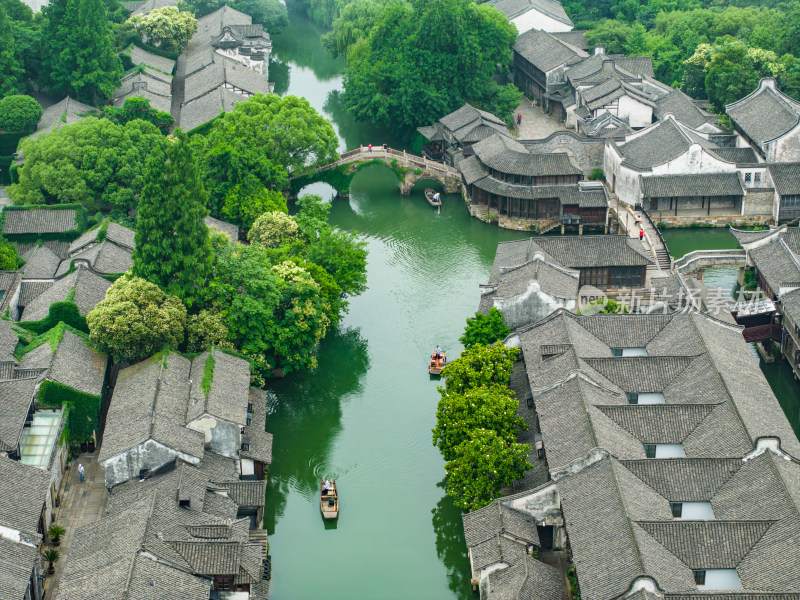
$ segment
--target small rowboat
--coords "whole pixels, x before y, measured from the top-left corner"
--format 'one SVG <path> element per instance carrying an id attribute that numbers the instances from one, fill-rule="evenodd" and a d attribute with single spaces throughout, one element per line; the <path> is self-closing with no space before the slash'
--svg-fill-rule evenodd
<path id="1" fill-rule="evenodd" d="M 424 192 L 427 202 L 433 207 L 440 207 L 442 204 L 440 199 L 438 200 L 434 198 L 436 191 L 431 188 L 425 188 Z"/>
<path id="2" fill-rule="evenodd" d="M 329 489 L 326 491 L 324 488 L 324 480 L 320 485 L 320 506 L 323 518 L 327 520 L 330 519 L 335 519 L 338 517 L 339 507 L 338 494 L 335 480 L 331 480 Z"/>
<path id="3" fill-rule="evenodd" d="M 438 358 L 435 351 L 434 351 L 431 356 L 429 368 L 429 375 L 441 375 L 443 370 L 446 365 L 446 354 L 443 350 Z"/>

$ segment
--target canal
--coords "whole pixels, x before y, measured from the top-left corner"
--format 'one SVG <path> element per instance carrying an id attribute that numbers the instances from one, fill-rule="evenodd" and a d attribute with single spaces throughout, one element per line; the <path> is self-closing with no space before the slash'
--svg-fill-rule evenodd
<path id="1" fill-rule="evenodd" d="M 475 312 L 479 299 L 478 284 L 486 282 L 498 242 L 525 235 L 488 226 L 469 217 L 460 197 L 447 195 L 440 215 L 424 202 L 421 181 L 408 198 L 399 196 L 395 175 L 386 167 L 368 166 L 354 177 L 348 198 L 333 201 L 330 221 L 341 229 L 358 232 L 368 244 L 368 292 L 352 300 L 349 313 L 320 345 L 317 371 L 269 382 L 268 428 L 275 436 L 265 515 L 273 560 L 271 597 L 278 600 L 472 599 L 460 514 L 443 491 L 444 462 L 430 440 L 438 400 L 437 383 L 427 375 L 426 360 L 437 343 L 456 357 L 461 349 L 458 339 L 467 318 Z M 323 30 L 301 15 L 290 13 L 290 28 L 274 37 L 271 75 L 278 93 L 303 96 L 333 123 L 340 140 L 340 151 L 371 143 L 403 148 L 404 143 L 377 127 L 354 122 L 342 108 L 340 96 L 344 60 L 331 58 L 318 41 Z M 687 230 L 667 232 L 667 242 L 676 257 L 696 248 L 730 247 L 732 238 L 721 231 Z M 799 400 L 794 382 L 777 363 L 764 370 L 797 428 Z M 341 511 L 337 524 L 324 523 L 319 512 L 318 484 L 324 476 L 336 478 L 341 496 Z M 726 287 L 735 283 L 735 270 L 706 275 Z M 327 194 L 330 188 L 315 186 L 313 192 Z"/>

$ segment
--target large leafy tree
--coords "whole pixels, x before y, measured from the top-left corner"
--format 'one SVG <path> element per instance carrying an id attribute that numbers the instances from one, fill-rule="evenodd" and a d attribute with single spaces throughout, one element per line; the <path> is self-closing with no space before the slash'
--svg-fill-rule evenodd
<path id="1" fill-rule="evenodd" d="M 206 195 L 200 180 L 198 167 L 187 137 L 180 129 L 167 142 L 164 156 L 154 156 L 148 160 L 145 172 L 145 184 L 138 210 L 135 241 L 136 247 L 133 256 L 133 274 L 158 285 L 171 294 L 179 296 L 189 307 L 197 304 L 213 263 L 213 253 L 208 229 L 202 219 L 207 216 Z"/>
<path id="2" fill-rule="evenodd" d="M 498 385 L 505 386 L 509 383 L 514 361 L 519 352 L 519 348 L 507 347 L 498 342 L 489 346 L 476 344 L 462 352 L 460 357 L 446 366 L 443 374 L 446 379 L 446 389 L 447 393 L 463 394 L 470 389 L 486 386 Z"/>
<path id="3" fill-rule="evenodd" d="M 348 56 L 344 102 L 355 118 L 385 124 L 398 130 L 432 122 L 468 101 L 493 111 L 503 118 L 509 117 L 521 95 L 513 86 L 501 88 L 492 78 L 500 64 L 505 69 L 511 59 L 511 48 L 517 37 L 516 28 L 491 4 L 477 4 L 471 0 L 412 0 L 410 4 L 393 4 L 386 7 L 383 17 L 371 31 L 368 39 L 352 48 Z"/>
<path id="4" fill-rule="evenodd" d="M 128 22 L 141 37 L 143 41 L 168 52 L 180 52 L 196 32 L 198 27 L 198 21 L 191 12 L 178 10 L 176 6 L 168 6 L 161 8 L 155 9 L 144 15 L 133 15 Z"/>
<path id="5" fill-rule="evenodd" d="M 521 478 L 526 470 L 532 467 L 527 459 L 530 447 L 516 442 L 509 443 L 494 431 L 485 429 L 478 429 L 473 432 L 471 437 L 460 444 L 455 450 L 456 457 L 445 465 L 447 475 L 446 492 L 453 498 L 456 506 L 468 510 L 476 510 L 487 505 L 500 495 L 500 489 Z"/>
<path id="6" fill-rule="evenodd" d="M 10 95 L 0 99 L 0 129 L 8 131 L 23 131 L 28 132 L 34 130 L 41 117 L 43 111 L 40 104 L 32 97 L 25 95 Z"/>
<path id="7" fill-rule="evenodd" d="M 515 442 L 520 429 L 527 429 L 524 420 L 516 414 L 519 405 L 514 393 L 504 386 L 493 385 L 469 389 L 462 394 L 449 394 L 443 391 L 438 405 L 436 426 L 433 430 L 433 442 L 439 449 L 446 461 L 454 460 L 457 456 L 456 449 L 460 444 L 469 439 L 475 430 L 484 429 L 493 431 L 508 444 Z"/>
<path id="8" fill-rule="evenodd" d="M 151 107 L 149 99 L 141 97 L 131 97 L 126 99 L 122 107 L 107 106 L 103 107 L 103 116 L 118 124 L 123 125 L 133 120 L 138 119 L 149 122 L 156 126 L 162 134 L 167 135 L 174 124 L 174 118 L 168 113 Z"/>
<path id="9" fill-rule="evenodd" d="M 161 288 L 140 278 L 123 276 L 110 287 L 105 298 L 90 311 L 86 318 L 91 340 L 100 350 L 111 355 L 118 362 L 135 362 L 151 355 L 167 346 L 177 350 L 184 340 L 187 312 L 185 307 L 179 298 L 165 294 Z"/>
<path id="10" fill-rule="evenodd" d="M 123 70 L 121 61 L 115 50 L 114 36 L 108 17 L 105 4 L 100 0 L 55 0 L 45 12 L 47 23 L 43 38 L 51 44 L 50 53 L 52 57 L 49 81 L 53 91 L 71 95 L 84 102 L 97 106 L 111 98 L 113 92 L 119 85 Z"/>
<path id="11" fill-rule="evenodd" d="M 0 97 L 23 92 L 25 87 L 23 77 L 24 69 L 16 52 L 16 42 L 13 33 L 12 22 L 3 5 L 0 3 Z"/>
<path id="12" fill-rule="evenodd" d="M 335 57 L 341 54 L 346 56 L 349 48 L 359 42 L 368 38 L 373 27 L 382 19 L 386 5 L 390 2 L 399 2 L 403 0 L 353 0 L 344 6 L 338 18 L 333 22 L 331 30 L 321 36 L 322 45 Z"/>
<path id="13" fill-rule="evenodd" d="M 147 158 L 163 157 L 166 139 L 154 125 L 137 119 L 120 126 L 109 120 L 90 117 L 34 139 L 23 141 L 21 149 L 26 161 L 18 168 L 19 183 L 7 187 L 10 198 L 19 204 L 81 203 L 92 213 L 100 209 L 128 210 L 136 207 L 145 182 L 144 165 Z"/>
<path id="14" fill-rule="evenodd" d="M 282 193 L 276 190 L 270 190 L 261 185 L 249 188 L 236 185 L 228 190 L 221 211 L 222 217 L 226 220 L 247 229 L 263 214 L 273 211 L 287 212 L 286 198 Z"/>
<path id="15" fill-rule="evenodd" d="M 495 307 L 491 307 L 487 315 L 476 312 L 474 318 L 468 318 L 464 334 L 458 339 L 467 349 L 476 344 L 489 345 L 497 341 L 504 339 L 510 332 L 509 327 L 505 324 L 503 316 L 501 312 Z"/>

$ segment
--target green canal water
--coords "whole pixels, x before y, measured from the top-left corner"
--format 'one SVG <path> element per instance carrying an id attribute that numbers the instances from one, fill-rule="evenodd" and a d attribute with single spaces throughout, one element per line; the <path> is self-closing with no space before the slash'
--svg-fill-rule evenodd
<path id="1" fill-rule="evenodd" d="M 498 242 L 524 235 L 488 226 L 470 218 L 459 197 L 447 195 L 440 215 L 424 202 L 421 181 L 409 197 L 400 197 L 394 172 L 382 166 L 370 166 L 357 173 L 350 188 L 350 198 L 333 200 L 330 220 L 341 229 L 358 232 L 368 244 L 368 291 L 351 302 L 350 310 L 337 330 L 330 333 L 319 347 L 317 370 L 269 382 L 268 428 L 275 436 L 265 515 L 273 562 L 271 597 L 277 600 L 401 600 L 473 599 L 459 510 L 455 509 L 442 490 L 443 462 L 431 439 L 438 393 L 425 367 L 430 352 L 438 343 L 455 357 L 461 350 L 458 339 L 466 320 L 477 309 L 480 283 L 486 282 Z M 340 94 L 344 61 L 332 59 L 318 42 L 322 30 L 302 16 L 291 13 L 291 27 L 275 37 L 271 77 L 279 93 L 304 96 L 334 123 L 342 151 L 361 145 L 386 143 L 402 149 L 404 143 L 378 128 L 354 122 L 341 107 Z M 731 247 L 727 232 L 705 230 L 675 230 L 664 235 L 676 258 L 694 248 Z M 777 362 L 764 369 L 796 426 L 800 404 L 796 385 Z M 325 476 L 336 478 L 342 500 L 338 523 L 323 522 L 318 505 L 318 482 Z M 730 270 L 719 270 L 720 285 L 732 286 Z M 320 183 L 311 190 L 325 195 L 331 190 Z"/>

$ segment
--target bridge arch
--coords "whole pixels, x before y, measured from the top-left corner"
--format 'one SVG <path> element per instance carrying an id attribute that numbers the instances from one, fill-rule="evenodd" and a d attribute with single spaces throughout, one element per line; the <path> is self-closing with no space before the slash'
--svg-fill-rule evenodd
<path id="1" fill-rule="evenodd" d="M 329 184 L 342 196 L 347 196 L 353 176 L 363 167 L 372 164 L 383 163 L 394 171 L 398 179 L 398 189 L 402 195 L 409 195 L 411 190 L 417 182 L 423 179 L 431 179 L 439 182 L 447 193 L 457 193 L 461 186 L 460 173 L 454 168 L 416 155 L 390 148 L 374 147 L 370 149 L 363 146 L 340 155 L 340 159 L 328 165 L 318 167 L 314 173 L 291 179 L 292 194 L 296 196 L 300 189 L 312 183 L 323 181 Z"/>

